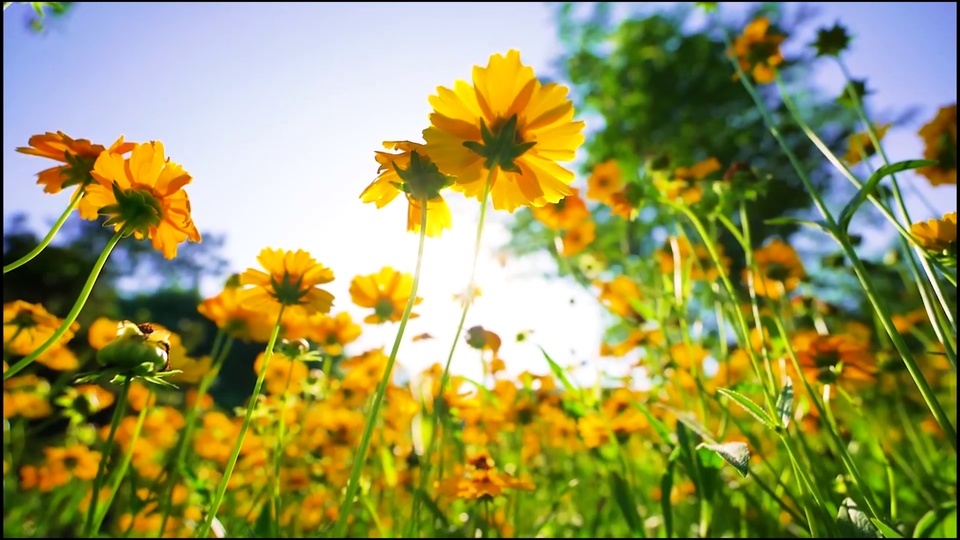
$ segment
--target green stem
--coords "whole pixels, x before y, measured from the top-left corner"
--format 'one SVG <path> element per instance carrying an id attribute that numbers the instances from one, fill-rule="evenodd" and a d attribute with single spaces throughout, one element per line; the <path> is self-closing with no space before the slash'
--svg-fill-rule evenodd
<path id="1" fill-rule="evenodd" d="M 943 409 L 923 375 L 912 353 L 893 324 L 889 313 L 857 253 L 845 235 L 839 230 L 839 226 L 794 153 L 781 135 L 768 109 L 744 73 L 736 59 L 731 59 L 732 63 L 740 75 L 739 79 L 753 100 L 768 129 L 787 157 L 811 198 L 814 205 L 824 219 L 825 227 L 839 244 L 845 255 L 850 261 L 862 288 L 905 365 L 915 382 L 928 407 L 935 418 L 955 452 L 957 448 L 956 432 Z M 729 40 L 725 38 L 729 47 Z"/>
<path id="2" fill-rule="evenodd" d="M 254 388 L 250 398 L 242 425 L 235 444 L 209 510 L 197 532 L 196 537 L 201 538 L 207 538 L 214 519 L 223 499 L 231 476 L 239 456 L 244 438 L 252 419 L 265 378 L 270 360 L 280 332 L 283 312 L 285 306 L 281 305 L 276 321 L 265 350 L 263 363 Z"/>
<path id="3" fill-rule="evenodd" d="M 334 537 L 345 538 L 348 519 L 358 491 L 360 478 L 367 454 L 374 427 L 377 421 L 380 407 L 390 381 L 393 367 L 399 350 L 405 328 L 416 300 L 421 270 L 427 226 L 428 205 L 425 198 L 422 202 L 422 209 L 418 250 L 415 272 L 411 292 L 398 327 L 398 331 L 383 375 L 376 391 L 353 463 L 346 491 L 345 497 L 340 506 L 338 519 L 336 523 Z"/>
<path id="4" fill-rule="evenodd" d="M 279 538 L 280 534 L 280 519 L 282 507 L 280 479 L 280 475 L 282 460 L 282 454 L 285 446 L 283 441 L 286 435 L 286 419 L 285 419 L 289 393 L 289 388 L 294 371 L 292 364 L 289 371 L 281 402 L 281 406 L 278 416 L 278 423 L 277 434 L 274 451 L 274 466 L 273 489 L 271 496 L 274 510 L 274 518 L 273 523 L 274 529 L 273 533 L 275 537 Z"/>
<path id="5" fill-rule="evenodd" d="M 488 173 L 481 202 L 479 219 L 475 237 L 474 253 L 467 293 L 470 297 L 465 299 L 461 315 L 441 378 L 438 393 L 433 397 L 434 401 L 433 428 L 430 433 L 430 441 L 427 447 L 425 458 L 421 464 L 420 487 L 414 496 L 412 518 L 409 522 L 406 537 L 411 536 L 419 523 L 419 512 L 431 466 L 439 424 L 444 423 L 444 433 L 446 420 L 445 411 L 439 405 L 443 398 L 444 392 L 449 379 L 449 370 L 454 353 L 461 336 L 469 308 L 472 304 L 477 264 L 481 247 L 482 234 L 493 174 L 496 169 L 490 169 Z"/>
<path id="6" fill-rule="evenodd" d="M 19 259 L 3 267 L 3 273 L 5 274 L 25 264 L 33 259 L 44 249 L 49 245 L 69 216 L 78 204 L 84 193 L 84 188 L 82 187 L 76 191 L 67 207 L 41 242 L 28 253 Z"/>
<path id="7" fill-rule="evenodd" d="M 90 294 L 111 252 L 125 234 L 122 228 L 110 239 L 97 260 L 77 300 L 61 325 L 45 343 L 9 368 L 3 375 L 4 381 L 23 370 L 36 360 L 39 356 L 59 341 L 78 317 Z"/>
<path id="8" fill-rule="evenodd" d="M 163 516 L 161 520 L 160 533 L 161 537 L 169 517 L 172 506 L 172 492 L 179 478 L 179 474 L 185 467 L 186 454 L 192 434 L 195 428 L 195 423 L 203 400 L 212 384 L 216 379 L 221 367 L 228 355 L 233 339 L 227 335 L 225 342 L 223 338 L 227 334 L 221 330 L 217 334 L 212 352 L 218 353 L 209 372 L 202 379 L 193 404 L 186 415 L 184 431 L 178 442 L 174 452 L 175 459 L 172 466 L 168 471 L 168 475 L 161 500 L 165 501 Z"/>
<path id="9" fill-rule="evenodd" d="M 128 470 L 131 462 L 136 442 L 139 437 L 146 417 L 149 411 L 150 407 L 144 404 L 139 414 L 129 444 L 129 448 L 124 454 L 117 471 L 114 475 L 108 490 L 108 498 L 105 505 L 96 515 L 91 532 L 95 534 L 99 531 L 101 525 L 109 509 L 112 504 L 120 485 Z"/>
<path id="10" fill-rule="evenodd" d="M 85 527 L 83 537 L 91 537 L 94 532 L 93 526 L 96 515 L 96 511 L 108 461 L 113 448 L 116 433 L 125 412 L 129 390 L 132 381 L 132 377 L 126 377 L 123 382 L 116 402 L 110 428 L 96 476 L 93 483 L 93 489 Z"/>

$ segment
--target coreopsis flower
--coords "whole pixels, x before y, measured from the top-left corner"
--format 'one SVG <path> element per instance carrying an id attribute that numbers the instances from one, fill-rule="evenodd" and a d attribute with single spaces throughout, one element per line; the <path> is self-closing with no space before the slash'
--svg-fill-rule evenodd
<path id="1" fill-rule="evenodd" d="M 264 248 L 257 258 L 261 265 L 267 272 L 250 268 L 240 275 L 241 285 L 250 287 L 238 290 L 238 298 L 242 307 L 255 311 L 275 311 L 284 306 L 301 306 L 308 314 L 317 313 L 329 313 L 335 296 L 318 286 L 333 281 L 334 277 L 333 271 L 319 263 L 304 250 L 288 251 Z"/>
<path id="2" fill-rule="evenodd" d="M 579 195 L 579 190 L 572 188 L 572 193 L 555 203 L 548 203 L 541 207 L 531 207 L 532 216 L 551 230 L 570 230 L 591 215 L 584 201 Z"/>
<path id="3" fill-rule="evenodd" d="M 239 293 L 239 275 L 234 275 L 220 293 L 204 300 L 198 306 L 198 312 L 216 324 L 216 326 L 233 338 L 248 341 L 266 343 L 276 322 L 274 317 L 268 313 L 247 309 L 240 304 Z M 287 314 L 285 310 L 281 324 L 285 329 L 290 326 Z"/>
<path id="4" fill-rule="evenodd" d="M 774 300 L 795 289 L 806 275 L 803 264 L 795 250 L 787 244 L 779 240 L 774 240 L 754 252 L 754 259 L 758 271 L 753 273 L 753 284 L 757 295 L 764 296 Z M 749 269 L 743 269 L 743 279 L 747 281 Z"/>
<path id="5" fill-rule="evenodd" d="M 18 300 L 4 304 L 4 327 L 3 331 L 4 349 L 12 355 L 25 356 L 31 353 L 51 338 L 63 321 L 51 314 L 41 305 Z M 59 345 L 66 344 L 80 327 L 79 323 L 74 322 L 60 338 Z"/>
<path id="6" fill-rule="evenodd" d="M 80 360 L 72 350 L 65 346 L 61 346 L 48 349 L 37 357 L 37 362 L 54 371 L 70 371 L 78 368 L 80 364 Z"/>
<path id="7" fill-rule="evenodd" d="M 104 152 L 97 158 L 91 174 L 96 182 L 89 185 L 79 207 L 81 218 L 95 220 L 101 214 L 109 217 L 105 223 L 138 239 L 150 239 L 154 248 L 162 252 L 166 259 L 176 258 L 178 245 L 184 241 L 201 242 L 201 236 L 192 219 L 190 201 L 183 187 L 192 181 L 192 177 L 178 164 L 166 158 L 163 145 L 159 140 L 135 145 L 128 159 L 117 153 Z"/>
<path id="8" fill-rule="evenodd" d="M 486 67 L 474 66 L 472 84 L 458 79 L 453 89 L 438 87 L 438 93 L 428 98 L 434 110 L 430 115 L 431 126 L 422 132 L 430 154 L 442 172 L 456 177 L 453 187 L 478 200 L 483 200 L 488 176 L 490 180 L 489 192 L 495 209 L 512 211 L 521 206 L 541 206 L 547 203 L 555 203 L 572 192 L 569 185 L 574 179 L 573 172 L 559 165 L 558 161 L 571 161 L 584 139 L 582 122 L 575 122 L 573 104 L 567 97 L 568 89 L 555 83 L 543 85 L 536 77 L 532 68 L 522 65 L 519 51 L 511 50 L 505 55 L 493 54 Z"/>
<path id="9" fill-rule="evenodd" d="M 489 500 L 501 495 L 506 489 L 517 489 L 529 491 L 534 489 L 533 483 L 516 478 L 495 468 L 495 463 L 488 453 L 484 451 L 470 456 L 459 475 L 446 479 L 440 490 L 447 495 L 455 498 L 469 500 Z"/>
<path id="10" fill-rule="evenodd" d="M 427 225 L 425 235 L 433 237 L 439 236 L 444 229 L 449 229 L 452 224 L 452 215 L 440 192 L 452 183 L 452 178 L 442 174 L 427 154 L 426 148 L 421 144 L 408 141 L 386 141 L 382 144 L 388 150 L 400 151 L 396 154 L 380 151 L 376 151 L 376 160 L 380 165 L 377 178 L 361 194 L 361 200 L 366 203 L 375 203 L 377 208 L 381 208 L 395 199 L 398 194 L 404 193 L 408 201 L 407 230 L 416 233 L 420 232 L 423 204 L 427 209 Z"/>
<path id="11" fill-rule="evenodd" d="M 96 359 L 102 366 L 125 370 L 135 370 L 138 374 L 147 375 L 169 370 L 170 332 L 149 323 L 145 323 L 138 325 L 126 320 L 119 323 L 116 332 L 116 338 L 97 352 Z"/>
<path id="12" fill-rule="evenodd" d="M 817 381 L 826 384 L 831 384 L 846 380 L 872 381 L 876 370 L 876 361 L 869 349 L 869 345 L 847 334 L 829 335 L 820 335 L 815 332 L 801 332 L 792 338 L 792 344 L 804 374 L 810 382 Z"/>
<path id="13" fill-rule="evenodd" d="M 953 104 L 939 109 L 935 118 L 921 128 L 918 133 L 925 143 L 924 159 L 938 160 L 939 164 L 918 168 L 917 172 L 928 179 L 932 185 L 956 184 L 957 154 L 957 105 Z"/>
<path id="14" fill-rule="evenodd" d="M 497 357 L 502 343 L 501 338 L 495 333 L 485 329 L 481 326 L 474 326 L 467 330 L 466 340 L 468 345 L 473 348 L 481 351 L 488 350 L 492 351 L 493 357 Z"/>
<path id="15" fill-rule="evenodd" d="M 412 292 L 413 278 L 411 274 L 399 272 L 388 266 L 384 266 L 378 273 L 356 276 L 351 282 L 349 290 L 353 302 L 360 307 L 370 308 L 374 309 L 374 313 L 364 318 L 364 322 L 371 324 L 381 324 L 387 322 L 397 322 L 401 320 L 403 312 Z M 417 297 L 413 305 L 422 303 L 422 298 Z M 420 316 L 411 312 L 410 319 Z"/>
<path id="16" fill-rule="evenodd" d="M 816 57 L 827 56 L 839 57 L 841 53 L 847 50 L 851 39 L 847 33 L 846 28 L 835 22 L 832 28 L 818 28 L 816 41 L 811 44 L 816 50 Z"/>
<path id="17" fill-rule="evenodd" d="M 309 370 L 305 363 L 279 352 L 275 352 L 266 367 L 267 372 L 264 376 L 266 390 L 268 394 L 277 395 L 282 395 L 286 393 L 297 394 L 301 392 L 303 383 L 307 378 Z M 265 353 L 260 353 L 254 363 L 254 372 L 258 374 L 263 370 Z"/>
<path id="18" fill-rule="evenodd" d="M 343 354 L 344 346 L 356 340 L 362 333 L 361 327 L 353 322 L 352 318 L 348 312 L 340 312 L 334 316 L 318 314 L 310 316 L 307 320 L 307 338 L 318 344 L 323 351 L 332 356 L 338 356 Z"/>
<path id="19" fill-rule="evenodd" d="M 3 386 L 4 404 L 3 409 L 4 419 L 19 416 L 29 419 L 43 418 L 51 415 L 53 411 L 50 401 L 51 385 L 47 380 L 32 374 L 16 376 L 4 381 Z"/>
<path id="20" fill-rule="evenodd" d="M 750 74 L 758 84 L 769 84 L 775 80 L 775 69 L 782 64 L 784 60 L 780 50 L 780 45 L 785 38 L 783 35 L 770 31 L 770 21 L 765 17 L 759 17 L 746 26 L 742 34 L 736 38 L 733 44 L 733 50 L 743 71 Z"/>
<path id="21" fill-rule="evenodd" d="M 716 158 L 710 157 L 689 167 L 678 167 L 673 171 L 672 176 L 665 176 L 655 171 L 652 176 L 654 185 L 665 198 L 672 200 L 680 199 L 684 204 L 691 205 L 696 203 L 702 199 L 703 195 L 700 182 L 713 173 L 719 171 L 722 167 L 720 163 Z"/>
<path id="22" fill-rule="evenodd" d="M 596 165 L 587 180 L 587 190 L 586 197 L 610 205 L 614 195 L 620 192 L 624 186 L 623 174 L 617 162 L 613 160 L 607 160 Z"/>
<path id="23" fill-rule="evenodd" d="M 583 252 L 589 244 L 595 240 L 596 236 L 596 225 L 594 221 L 590 219 L 584 219 L 580 223 L 564 232 L 561 237 L 562 249 L 562 255 L 566 257 L 572 257 Z"/>
<path id="24" fill-rule="evenodd" d="M 858 164 L 865 159 L 875 155 L 877 151 L 868 132 L 863 132 L 851 135 L 848 140 L 848 150 L 843 159 L 846 162 L 851 166 Z M 891 125 L 890 123 L 873 127 L 878 140 L 882 140 Z"/>
<path id="25" fill-rule="evenodd" d="M 87 331 L 88 342 L 91 348 L 97 351 L 101 349 L 112 341 L 117 337 L 117 329 L 120 322 L 106 317 L 99 317 L 91 324 Z"/>
<path id="26" fill-rule="evenodd" d="M 957 212 L 945 213 L 942 219 L 931 219 L 912 224 L 910 231 L 917 244 L 923 248 L 945 259 L 952 259 L 955 264 L 957 249 Z"/>
<path id="27" fill-rule="evenodd" d="M 121 155 L 131 151 L 136 143 L 124 142 L 122 135 L 107 149 L 86 139 L 73 139 L 61 131 L 32 136 L 28 142 L 29 146 L 16 148 L 18 152 L 52 159 L 65 164 L 41 171 L 38 175 L 37 185 L 43 185 L 46 193 L 55 194 L 68 187 L 75 186 L 84 187 L 94 181 L 91 172 L 98 157 L 104 152 Z"/>
<path id="28" fill-rule="evenodd" d="M 627 319 L 643 322 L 644 318 L 638 311 L 635 305 L 641 298 L 639 286 L 627 276 L 620 275 L 608 282 L 596 282 L 595 284 L 600 288 L 599 301 L 613 313 Z"/>

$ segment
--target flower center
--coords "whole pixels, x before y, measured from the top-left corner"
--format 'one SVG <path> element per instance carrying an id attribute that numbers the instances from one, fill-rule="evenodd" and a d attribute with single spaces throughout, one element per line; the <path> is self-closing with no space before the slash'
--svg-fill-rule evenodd
<path id="1" fill-rule="evenodd" d="M 375 314 L 382 320 L 388 320 L 395 310 L 395 307 L 392 301 L 388 298 L 382 298 L 375 304 Z"/>
<path id="2" fill-rule="evenodd" d="M 301 298 L 305 292 L 301 290 L 302 278 L 294 279 L 289 274 L 285 272 L 281 281 L 277 282 L 274 278 L 271 277 L 271 283 L 273 290 L 273 295 L 277 301 L 284 305 L 294 305 L 299 304 Z"/>
<path id="3" fill-rule="evenodd" d="M 117 204 L 105 206 L 100 210 L 100 214 L 111 216 L 103 225 L 108 226 L 120 224 L 127 236 L 136 233 L 144 237 L 148 237 L 150 228 L 158 226 L 163 219 L 163 210 L 160 201 L 150 190 L 140 189 L 127 189 L 121 190 L 116 182 L 113 182 L 113 191 Z"/>
<path id="4" fill-rule="evenodd" d="M 482 142 L 468 141 L 463 142 L 463 146 L 473 151 L 485 159 L 484 167 L 489 170 L 499 167 L 506 172 L 523 173 L 514 161 L 536 145 L 536 141 L 524 142 L 520 133 L 517 129 L 518 117 L 516 113 L 507 119 L 498 118 L 494 123 L 492 132 L 484 120 L 480 119 Z"/>
<path id="5" fill-rule="evenodd" d="M 777 281 L 783 281 L 790 276 L 790 267 L 778 262 L 768 263 L 765 269 L 766 276 L 771 279 Z"/>

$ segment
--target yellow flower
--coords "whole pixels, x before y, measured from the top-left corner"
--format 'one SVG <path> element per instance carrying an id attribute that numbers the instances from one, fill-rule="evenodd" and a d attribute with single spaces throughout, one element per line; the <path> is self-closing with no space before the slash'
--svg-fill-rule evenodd
<path id="1" fill-rule="evenodd" d="M 413 278 L 411 274 L 399 272 L 386 265 L 380 272 L 364 276 L 357 276 L 352 280 L 349 290 L 353 302 L 360 307 L 373 308 L 374 313 L 366 317 L 363 321 L 369 324 L 381 324 L 389 321 L 396 322 L 401 320 L 403 312 L 412 292 Z M 416 305 L 422 302 L 422 298 L 417 297 L 414 303 Z M 410 318 L 415 318 L 420 316 L 411 312 Z"/>
<path id="2" fill-rule="evenodd" d="M 138 239 L 150 238 L 154 248 L 162 252 L 165 258 L 172 259 L 176 257 L 178 245 L 186 240 L 200 242 L 201 236 L 192 219 L 189 198 L 182 188 L 193 180 L 180 165 L 169 160 L 165 156 L 163 144 L 157 141 L 135 145 L 130 157 L 126 159 L 120 154 L 105 152 L 98 157 L 91 173 L 96 182 L 88 186 L 86 194 L 80 203 L 79 210 L 82 219 L 95 220 L 99 214 L 110 216 L 105 225 L 113 225 L 116 231 L 124 230 Z"/>
<path id="3" fill-rule="evenodd" d="M 490 194 L 495 209 L 512 211 L 521 206 L 541 206 L 547 203 L 555 203 L 572 192 L 569 186 L 575 175 L 556 162 L 572 160 L 584 139 L 582 122 L 573 122 L 574 109 L 566 88 L 555 83 L 544 85 L 536 78 L 532 68 L 522 65 L 518 51 L 510 50 L 505 56 L 497 54 L 491 56 L 487 67 L 474 66 L 472 84 L 459 79 L 452 88 L 438 87 L 438 93 L 429 98 L 433 111 L 430 115 L 431 126 L 422 132 L 430 154 L 442 171 L 456 177 L 454 188 L 461 190 L 468 196 L 482 200 L 487 178 L 490 172 Z"/>
<path id="4" fill-rule="evenodd" d="M 241 285 L 253 285 L 238 292 L 241 306 L 254 311 L 274 311 L 283 306 L 301 306 L 308 314 L 329 312 L 334 298 L 332 294 L 317 286 L 333 281 L 334 275 L 332 270 L 315 261 L 308 253 L 302 250 L 287 251 L 264 248 L 257 258 L 266 272 L 250 268 L 239 277 Z"/>
<path id="5" fill-rule="evenodd" d="M 644 318 L 637 310 L 635 306 L 641 299 L 639 286 L 627 276 L 620 275 L 608 282 L 596 282 L 595 284 L 600 287 L 599 301 L 613 313 L 630 320 L 642 322 Z"/>
<path id="6" fill-rule="evenodd" d="M 577 188 L 572 188 L 572 193 L 555 203 L 548 203 L 541 207 L 532 207 L 531 210 L 534 218 L 541 222 L 550 230 L 565 230 L 574 228 L 582 221 L 589 217 L 590 213 L 584 201 L 579 195 Z"/>
<path id="7" fill-rule="evenodd" d="M 48 312 L 42 305 L 17 300 L 12 302 L 4 304 L 4 326 L 3 337 L 5 350 L 14 355 L 25 356 L 31 353 L 52 337 L 63 321 Z M 69 341 L 80 327 L 75 321 L 60 339 L 59 344 L 63 345 Z"/>
<path id="8" fill-rule="evenodd" d="M 99 350 L 103 348 L 117 337 L 117 329 L 120 322 L 106 317 L 99 317 L 91 324 L 87 331 L 88 341 L 92 349 Z"/>
<path id="9" fill-rule="evenodd" d="M 775 300 L 795 289 L 805 276 L 805 270 L 803 264 L 795 250 L 787 244 L 779 240 L 773 240 L 765 246 L 755 251 L 754 258 L 758 271 L 753 273 L 753 277 L 756 294 Z M 743 269 L 743 280 L 748 280 L 749 269 Z"/>
<path id="10" fill-rule="evenodd" d="M 675 263 L 678 259 L 682 268 L 686 271 L 689 264 L 689 279 L 713 281 L 719 278 L 720 273 L 714 264 L 706 247 L 701 244 L 692 245 L 687 237 L 672 237 L 667 239 L 662 249 L 656 251 L 661 272 L 670 275 L 675 271 Z M 718 244 L 716 248 L 725 272 L 728 272 L 731 262 L 730 258 L 725 255 L 722 244 Z M 674 254 L 674 242 L 678 249 L 678 253 Z"/>
<path id="11" fill-rule="evenodd" d="M 400 150 L 399 155 L 380 151 L 376 152 L 376 160 L 380 165 L 377 178 L 361 194 L 361 200 L 365 203 L 375 203 L 378 209 L 393 201 L 399 193 L 404 193 L 408 199 L 407 230 L 419 234 L 422 217 L 423 200 L 427 201 L 427 221 L 426 236 L 439 237 L 443 229 L 449 229 L 452 224 L 452 216 L 449 208 L 440 194 L 441 190 L 450 184 L 451 179 L 441 173 L 427 155 L 426 150 L 422 144 L 405 141 L 384 141 L 383 146 L 389 150 Z"/>
<path id="12" fill-rule="evenodd" d="M 119 137 L 108 150 L 101 145 L 94 144 L 86 139 L 72 139 L 61 131 L 32 136 L 28 141 L 29 147 L 18 147 L 17 151 L 26 154 L 44 157 L 65 163 L 65 165 L 53 167 L 38 173 L 37 185 L 43 185 L 46 193 L 56 194 L 66 187 L 76 185 L 85 186 L 94 180 L 90 173 L 98 157 L 105 151 L 121 155 L 131 151 L 136 144 L 123 141 L 123 136 Z"/>
<path id="13" fill-rule="evenodd" d="M 820 335 L 815 332 L 809 331 L 797 334 L 791 341 L 804 376 L 812 383 L 816 381 L 826 384 L 836 383 L 843 380 L 872 381 L 876 370 L 876 360 L 869 350 L 867 343 L 845 334 L 833 335 Z"/>
<path id="14" fill-rule="evenodd" d="M 3 410 L 4 418 L 10 418 L 18 415 L 28 419 L 44 418 L 52 414 L 53 410 L 49 400 L 51 389 L 50 382 L 31 374 L 13 377 L 3 382 L 4 398 L 4 405 Z"/>
<path id="15" fill-rule="evenodd" d="M 318 314 L 310 316 L 307 320 L 307 338 L 316 343 L 328 354 L 332 356 L 338 356 L 343 354 L 343 346 L 356 340 L 361 334 L 361 327 L 354 323 L 348 312 L 341 312 L 333 316 Z"/>
<path id="16" fill-rule="evenodd" d="M 851 166 L 855 165 L 861 162 L 865 157 L 868 158 L 876 154 L 877 150 L 874 146 L 868 131 L 851 135 L 848 140 L 848 150 L 843 159 Z M 879 126 L 873 126 L 878 140 L 882 140 L 888 130 L 892 124 L 886 124 Z"/>
<path id="17" fill-rule="evenodd" d="M 623 176 L 620 168 L 616 161 L 612 160 L 608 160 L 596 165 L 587 180 L 588 187 L 586 197 L 610 205 L 614 195 L 623 189 Z"/>
<path id="18" fill-rule="evenodd" d="M 44 353 L 37 357 L 37 361 L 50 369 L 57 371 L 69 371 L 79 368 L 80 362 L 75 353 L 66 346 L 48 348 Z"/>
<path id="19" fill-rule="evenodd" d="M 957 238 L 957 212 L 951 212 L 944 215 L 942 219 L 930 219 L 923 222 L 918 222 L 911 225 L 911 233 L 914 237 L 918 245 L 930 251 L 939 252 L 949 251 L 953 249 L 955 254 Z"/>
<path id="20" fill-rule="evenodd" d="M 939 109 L 935 118 L 921 128 L 918 133 L 925 143 L 924 159 L 938 160 L 940 164 L 918 168 L 917 172 L 925 177 L 930 181 L 931 185 L 956 184 L 957 154 L 957 105 L 953 104 Z"/>
<path id="21" fill-rule="evenodd" d="M 743 71 L 751 74 L 758 84 L 768 84 L 773 82 L 775 78 L 775 68 L 782 64 L 784 60 L 779 48 L 780 44 L 784 40 L 784 36 L 770 33 L 770 21 L 765 17 L 759 17 L 750 23 L 744 30 L 743 34 L 737 37 L 733 44 L 733 50 Z"/>
<path id="22" fill-rule="evenodd" d="M 565 232 L 562 236 L 562 255 L 566 257 L 572 257 L 582 252 L 596 237 L 595 231 L 597 227 L 592 219 L 583 219 L 579 224 Z"/>
<path id="23" fill-rule="evenodd" d="M 282 395 L 288 392 L 292 394 L 299 394 L 302 390 L 302 385 L 309 373 L 307 366 L 302 362 L 288 357 L 281 353 L 275 353 L 267 366 L 267 372 L 265 376 L 265 384 L 267 393 L 274 395 Z M 265 353 L 260 353 L 254 364 L 254 372 L 259 374 L 263 368 Z"/>

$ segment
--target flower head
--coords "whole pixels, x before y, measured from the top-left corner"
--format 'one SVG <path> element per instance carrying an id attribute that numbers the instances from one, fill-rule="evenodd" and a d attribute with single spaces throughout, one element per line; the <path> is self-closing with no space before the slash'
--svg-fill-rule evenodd
<path id="1" fill-rule="evenodd" d="M 361 327 L 353 322 L 352 318 L 348 312 L 340 312 L 334 316 L 318 314 L 310 316 L 307 320 L 307 337 L 318 345 L 325 352 L 332 356 L 338 356 L 343 354 L 343 349 L 345 345 L 354 341 L 361 335 Z"/>
<path id="2" fill-rule="evenodd" d="M 955 265 L 957 248 L 957 212 L 952 212 L 944 215 L 942 219 L 930 219 L 923 222 L 914 223 L 911 227 L 911 233 L 919 245 L 929 251 L 941 256 L 946 260 L 952 259 Z"/>
<path id="3" fill-rule="evenodd" d="M 848 150 L 844 157 L 844 161 L 853 166 L 870 157 L 876 154 L 877 150 L 874 146 L 868 131 L 851 135 L 848 140 Z M 878 140 L 883 138 L 891 125 L 890 123 L 877 126 L 873 126 Z"/>
<path id="4" fill-rule="evenodd" d="M 921 128 L 918 133 L 925 143 L 924 159 L 938 160 L 939 164 L 918 168 L 917 172 L 927 178 L 932 185 L 956 184 L 957 154 L 957 105 L 953 104 L 939 109 L 935 118 Z"/>
<path id="5" fill-rule="evenodd" d="M 332 270 L 315 261 L 307 252 L 302 250 L 292 251 L 264 248 L 257 258 L 261 265 L 268 272 L 250 268 L 240 275 L 240 285 L 253 285 L 238 291 L 240 305 L 251 310 L 275 311 L 282 306 L 301 306 L 308 313 L 329 313 L 335 296 L 317 286 L 333 281 L 334 275 Z"/>
<path id="6" fill-rule="evenodd" d="M 609 205 L 614 195 L 622 191 L 624 182 L 622 171 L 616 161 L 612 160 L 607 160 L 596 165 L 587 180 L 587 190 L 586 197 L 602 202 Z"/>
<path id="7" fill-rule="evenodd" d="M 94 180 L 91 174 L 95 161 L 105 150 L 110 153 L 121 155 L 132 150 L 136 144 L 124 141 L 122 135 L 107 149 L 86 139 L 73 139 L 61 131 L 32 136 L 28 141 L 29 147 L 18 147 L 17 151 L 26 154 L 49 158 L 66 164 L 47 169 L 38 173 L 37 185 L 43 185 L 46 193 L 55 194 L 68 187 L 76 185 L 85 186 Z"/>
<path id="8" fill-rule="evenodd" d="M 736 38 L 733 44 L 733 50 L 743 71 L 751 74 L 756 82 L 760 84 L 768 84 L 774 81 L 776 67 L 782 64 L 784 60 L 779 47 L 784 39 L 783 35 L 770 32 L 770 21 L 765 17 L 759 17 L 746 26 L 742 34 Z"/>
<path id="9" fill-rule="evenodd" d="M 576 188 L 572 188 L 572 193 L 555 203 L 548 203 L 541 207 L 531 207 L 533 217 L 542 223 L 550 230 L 567 230 L 575 227 L 582 221 L 589 217 L 590 213 L 584 201 L 580 196 Z"/>
<path id="10" fill-rule="evenodd" d="M 802 371 L 810 382 L 818 381 L 825 384 L 829 384 L 847 380 L 869 381 L 873 379 L 876 368 L 876 362 L 866 343 L 847 334 L 827 335 L 820 335 L 814 332 L 803 332 L 793 337 L 793 346 Z"/>
<path id="11" fill-rule="evenodd" d="M 450 210 L 439 192 L 451 184 L 452 179 L 442 173 L 427 155 L 424 145 L 407 141 L 385 141 L 383 146 L 389 150 L 399 150 L 401 153 L 376 152 L 376 160 L 380 165 L 377 178 L 361 194 L 361 200 L 366 203 L 374 202 L 379 209 L 391 202 L 399 193 L 404 193 L 408 201 L 407 230 L 419 234 L 422 218 L 422 210 L 425 200 L 427 209 L 427 220 L 426 235 L 433 237 L 439 236 L 443 229 L 451 228 L 452 220 Z"/>
<path id="12" fill-rule="evenodd" d="M 42 305 L 17 300 L 4 305 L 4 326 L 3 333 L 4 349 L 13 355 L 25 356 L 31 353 L 47 341 L 56 331 L 62 323 L 60 319 L 49 313 Z M 63 345 L 69 341 L 80 327 L 79 323 L 74 322 L 59 340 L 59 345 Z"/>
<path id="13" fill-rule="evenodd" d="M 555 203 L 572 192 L 569 186 L 575 175 L 556 162 L 572 160 L 584 139 L 582 122 L 573 121 L 574 109 L 566 88 L 555 83 L 543 85 L 535 76 L 532 68 L 522 65 L 519 51 L 511 50 L 505 55 L 493 54 L 486 67 L 474 66 L 472 84 L 459 79 L 453 89 L 438 87 L 438 94 L 429 98 L 434 110 L 430 115 L 431 126 L 424 130 L 423 136 L 432 157 L 443 172 L 456 177 L 455 189 L 461 190 L 468 196 L 482 200 L 486 187 L 486 177 L 490 174 L 490 194 L 495 209 L 512 211 L 521 206 L 541 206 L 547 203 Z"/>
<path id="14" fill-rule="evenodd" d="M 753 284 L 758 295 L 767 297 L 774 300 L 795 289 L 806 275 L 803 263 L 794 249 L 789 245 L 779 240 L 774 240 L 763 247 L 755 251 L 754 256 L 758 271 L 753 273 Z M 748 269 L 743 269 L 744 281 L 749 277 Z"/>
<path id="15" fill-rule="evenodd" d="M 374 313 L 366 317 L 363 321 L 369 324 L 381 324 L 389 321 L 396 322 L 401 320 L 403 312 L 412 292 L 413 278 L 411 274 L 399 272 L 387 265 L 377 273 L 363 276 L 357 276 L 352 280 L 349 290 L 353 302 L 360 307 L 373 308 Z M 423 300 L 418 296 L 413 305 L 417 305 Z M 409 318 L 417 318 L 419 314 L 411 313 Z"/>
<path id="16" fill-rule="evenodd" d="M 176 258 L 178 245 L 184 241 L 201 242 L 201 236 L 192 219 L 189 198 L 182 188 L 193 180 L 191 176 L 178 164 L 165 157 L 163 144 L 157 141 L 135 145 L 130 157 L 126 159 L 120 154 L 105 152 L 98 157 L 91 173 L 96 182 L 87 187 L 87 193 L 80 203 L 79 210 L 82 219 L 97 220 L 98 214 L 108 216 L 105 225 L 113 225 L 116 231 L 123 230 L 139 239 L 150 238 L 154 248 L 162 252 L 166 259 Z"/>
<path id="17" fill-rule="evenodd" d="M 590 219 L 584 219 L 575 226 L 565 231 L 562 236 L 562 255 L 566 257 L 572 257 L 579 254 L 585 250 L 587 246 L 595 240 L 596 236 L 596 225 L 594 221 Z"/>

